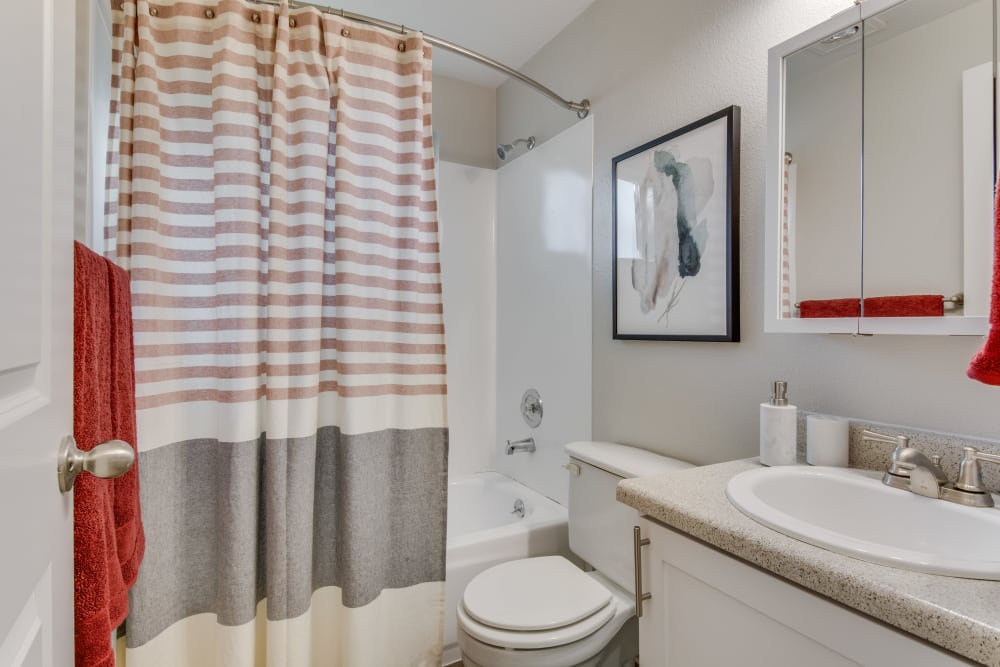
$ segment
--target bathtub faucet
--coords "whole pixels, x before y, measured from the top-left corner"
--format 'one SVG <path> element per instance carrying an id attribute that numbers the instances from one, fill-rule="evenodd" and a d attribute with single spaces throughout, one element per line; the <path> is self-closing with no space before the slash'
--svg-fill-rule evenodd
<path id="1" fill-rule="evenodd" d="M 507 440 L 506 455 L 512 455 L 516 452 L 536 452 L 536 446 L 533 437 L 529 437 L 524 439 L 515 441 Z"/>
<path id="2" fill-rule="evenodd" d="M 511 514 L 517 515 L 520 518 L 524 518 L 526 509 L 524 503 L 522 499 L 518 498 L 515 501 Z"/>

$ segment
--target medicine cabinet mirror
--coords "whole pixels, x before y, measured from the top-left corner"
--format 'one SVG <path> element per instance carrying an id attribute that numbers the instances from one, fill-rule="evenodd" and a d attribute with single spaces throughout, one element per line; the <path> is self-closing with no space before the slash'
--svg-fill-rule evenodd
<path id="1" fill-rule="evenodd" d="M 986 332 L 993 256 L 993 195 L 996 121 L 995 50 L 996 0 L 868 0 L 769 50 L 769 108 L 765 261 L 765 332 L 959 334 L 982 335 Z"/>

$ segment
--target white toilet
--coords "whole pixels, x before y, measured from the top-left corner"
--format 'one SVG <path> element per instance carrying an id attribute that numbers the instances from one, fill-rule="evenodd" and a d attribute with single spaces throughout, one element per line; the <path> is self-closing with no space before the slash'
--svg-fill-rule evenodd
<path id="1" fill-rule="evenodd" d="M 635 620 L 633 530 L 638 515 L 635 510 L 616 501 L 616 486 L 620 479 L 692 467 L 687 463 L 623 445 L 599 442 L 576 442 L 565 446 L 570 458 L 569 506 L 568 513 L 570 547 L 573 553 L 595 569 L 586 573 L 561 556 L 535 557 L 506 562 L 482 572 L 469 583 L 457 608 L 459 646 L 465 667 L 619 667 L 632 664 L 638 653 L 638 634 Z"/>

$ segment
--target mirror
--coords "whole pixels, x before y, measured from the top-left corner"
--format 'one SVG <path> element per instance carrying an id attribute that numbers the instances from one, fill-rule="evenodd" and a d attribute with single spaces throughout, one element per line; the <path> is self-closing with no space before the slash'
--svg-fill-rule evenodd
<path id="1" fill-rule="evenodd" d="M 861 26 L 858 22 L 787 56 L 785 60 L 785 115 L 782 189 L 788 200 L 782 211 L 782 225 L 787 247 L 787 270 L 782 274 L 783 288 L 790 294 L 782 310 L 786 318 L 800 317 L 796 304 L 803 300 L 857 299 L 861 294 L 861 271 L 862 105 L 862 51 Z"/>
<path id="2" fill-rule="evenodd" d="M 767 246 L 768 287 L 765 331 L 985 334 L 992 266 L 994 150 L 994 0 L 870 0 L 771 50 L 770 58 Z"/>

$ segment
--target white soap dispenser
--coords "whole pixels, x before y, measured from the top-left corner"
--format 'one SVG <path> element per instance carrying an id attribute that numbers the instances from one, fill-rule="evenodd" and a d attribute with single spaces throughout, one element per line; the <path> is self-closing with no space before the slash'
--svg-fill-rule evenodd
<path id="1" fill-rule="evenodd" d="M 766 466 L 792 465 L 797 463 L 797 407 L 789 404 L 787 398 L 787 382 L 779 380 L 773 383 L 772 395 L 769 402 L 760 404 L 760 424 L 759 428 L 760 462 Z"/>

